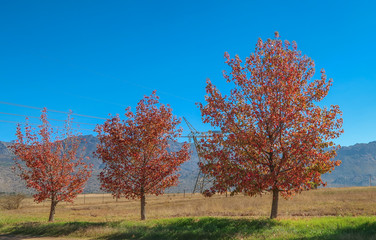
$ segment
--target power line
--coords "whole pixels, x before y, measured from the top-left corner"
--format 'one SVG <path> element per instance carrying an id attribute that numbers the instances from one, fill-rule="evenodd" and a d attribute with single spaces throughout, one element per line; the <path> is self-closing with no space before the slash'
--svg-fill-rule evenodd
<path id="1" fill-rule="evenodd" d="M 18 104 L 14 103 L 0 101 L 0 104 L 2 104 L 14 106 L 20 107 L 33 109 L 42 110 L 43 108 L 31 106 Z M 104 118 L 88 115 L 73 113 L 70 114 L 74 115 L 84 117 L 97 119 L 106 120 L 108 119 Z M 51 109 L 47 109 L 48 111 L 53 112 L 67 114 L 69 114 L 70 113 L 66 112 Z"/>
<path id="2" fill-rule="evenodd" d="M 1 120 L 0 118 L 0 122 L 10 123 L 19 124 L 26 124 L 24 123 L 15 121 Z M 73 128 L 71 129 L 86 131 L 93 131 L 93 129 L 85 129 L 77 128 Z M 65 127 L 57 126 L 51 126 L 49 127 L 56 128 L 63 128 Z M 39 125 L 41 124 L 31 123 L 26 123 L 29 125 Z"/>
<path id="3" fill-rule="evenodd" d="M 19 122 L 14 121 L 0 120 L 0 122 L 13 123 L 14 123 L 18 124 Z"/>
<path id="4" fill-rule="evenodd" d="M 35 118 L 39 119 L 39 117 L 31 116 L 24 115 L 11 113 L 0 112 L 0 114 L 6 115 L 17 116 L 28 118 Z M 85 123 L 81 122 L 71 121 L 73 123 L 79 124 L 90 125 L 94 125 L 94 126 L 97 124 L 89 123 Z M 56 119 L 50 118 L 48 118 L 48 120 L 57 121 L 65 122 L 65 120 Z"/>

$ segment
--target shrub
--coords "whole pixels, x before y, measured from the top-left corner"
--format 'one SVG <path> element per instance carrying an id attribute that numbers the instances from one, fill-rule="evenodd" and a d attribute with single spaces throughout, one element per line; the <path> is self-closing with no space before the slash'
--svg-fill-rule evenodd
<path id="1" fill-rule="evenodd" d="M 12 195 L 8 195 L 4 196 L 0 199 L 0 206 L 4 209 L 8 210 L 17 209 L 20 207 L 21 203 L 26 197 L 24 194 L 16 194 Z"/>

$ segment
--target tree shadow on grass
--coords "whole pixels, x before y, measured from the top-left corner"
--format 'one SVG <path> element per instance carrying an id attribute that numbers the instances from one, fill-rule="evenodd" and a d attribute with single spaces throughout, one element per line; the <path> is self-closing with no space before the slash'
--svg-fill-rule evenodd
<path id="1" fill-rule="evenodd" d="M 6 234 L 13 235 L 23 235 L 45 237 L 50 237 L 79 236 L 83 233 L 92 229 L 98 229 L 100 233 L 100 228 L 111 228 L 113 231 L 104 235 L 95 237 L 90 239 L 104 240 L 137 239 L 161 239 L 165 240 L 176 239 L 229 239 L 240 238 L 256 234 L 262 234 L 263 231 L 271 228 L 279 223 L 275 221 L 267 219 L 242 219 L 220 218 L 204 217 L 206 218 L 181 218 L 169 219 L 141 222 L 99 222 L 95 223 L 91 222 L 47 223 L 23 223 L 15 226 Z"/>
<path id="2" fill-rule="evenodd" d="M 101 222 L 97 223 L 93 222 L 78 222 L 58 223 L 60 222 L 54 223 L 48 223 L 31 222 L 27 223 L 21 223 L 16 225 L 10 230 L 8 234 L 17 235 L 22 234 L 20 235 L 41 236 L 45 236 L 56 237 L 67 236 L 74 233 L 90 228 L 98 227 L 99 228 L 108 225 L 108 223 Z"/>
<path id="3" fill-rule="evenodd" d="M 96 238 L 102 240 L 139 239 L 149 240 L 147 239 L 162 239 L 166 240 L 173 239 L 190 239 L 188 240 L 197 239 L 229 239 L 240 238 L 255 234 L 262 234 L 263 231 L 270 228 L 279 222 L 267 219 L 250 220 L 246 219 L 211 218 L 209 217 L 196 219 L 194 218 L 189 218 L 175 219 L 171 221 L 162 222 L 149 226 L 134 226 L 129 228 L 125 228 L 114 234 Z"/>

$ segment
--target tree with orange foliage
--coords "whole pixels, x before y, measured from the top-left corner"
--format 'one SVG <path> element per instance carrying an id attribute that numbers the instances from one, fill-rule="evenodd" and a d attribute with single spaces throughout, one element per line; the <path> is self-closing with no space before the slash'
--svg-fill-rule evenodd
<path id="1" fill-rule="evenodd" d="M 277 31 L 274 39 L 269 39 L 265 42 L 259 39 L 254 52 L 244 62 L 237 56 L 233 59 L 225 52 L 226 62 L 232 70 L 230 74 L 224 72 L 224 76 L 227 81 L 233 83 L 234 87 L 229 95 L 222 95 L 218 89 L 208 79 L 206 90 L 206 105 L 199 103 L 204 122 L 221 129 L 221 133 L 215 134 L 210 138 L 202 141 L 201 146 L 207 162 L 201 165 L 202 172 L 215 178 L 212 188 L 205 191 L 206 195 L 210 196 L 216 192 L 225 192 L 229 186 L 234 193 L 243 192 L 251 196 L 268 192 L 272 192 L 272 206 L 270 218 L 277 218 L 279 193 L 286 198 L 303 190 L 308 190 L 318 185 L 325 185 L 320 175 L 331 171 L 341 162 L 331 160 L 335 157 L 338 147 L 331 141 L 342 133 L 342 113 L 337 105 L 326 108 L 321 108 L 315 104 L 319 102 L 327 95 L 332 82 L 331 78 L 328 81 L 324 70 L 321 70 L 321 79 L 311 80 L 315 73 L 314 62 L 297 50 L 296 42 L 280 41 Z"/>
<path id="2" fill-rule="evenodd" d="M 141 199 L 141 220 L 145 220 L 145 206 L 146 202 L 145 195 L 150 194 L 158 195 L 163 193 L 166 188 L 173 186 L 177 184 L 179 175 L 176 173 L 179 169 L 180 165 L 189 159 L 189 144 L 185 143 L 179 151 L 175 152 L 169 151 L 169 143 L 178 141 L 175 139 L 180 136 L 182 129 L 175 129 L 180 122 L 172 113 L 172 109 L 168 106 L 159 103 L 159 98 L 154 90 L 151 96 L 146 96 L 138 103 L 135 114 L 128 107 L 125 112 L 126 120 L 122 120 L 117 116 L 110 118 L 102 125 L 98 125 L 96 129 L 100 143 L 98 144 L 96 153 L 98 157 L 102 159 L 105 164 L 105 168 L 100 175 L 101 184 L 102 189 L 111 192 L 115 198 L 125 197 L 132 199 Z"/>
<path id="3" fill-rule="evenodd" d="M 35 190 L 34 201 L 39 203 L 47 199 L 51 199 L 51 207 L 48 221 L 52 222 L 54 219 L 55 209 L 57 204 L 62 201 L 71 202 L 82 192 L 87 181 L 90 176 L 92 171 L 90 166 L 83 161 L 83 155 L 79 153 L 79 146 L 81 141 L 77 136 L 73 134 L 71 127 L 71 119 L 69 115 L 66 121 L 64 129 L 61 133 L 53 130 L 48 121 L 46 108 L 44 108 L 40 118 L 42 124 L 38 126 L 39 130 L 38 132 L 27 123 L 22 131 L 21 125 L 17 125 L 17 139 L 14 145 L 10 147 L 16 156 L 15 161 L 15 170 L 19 170 L 20 177 L 26 181 L 27 187 Z"/>

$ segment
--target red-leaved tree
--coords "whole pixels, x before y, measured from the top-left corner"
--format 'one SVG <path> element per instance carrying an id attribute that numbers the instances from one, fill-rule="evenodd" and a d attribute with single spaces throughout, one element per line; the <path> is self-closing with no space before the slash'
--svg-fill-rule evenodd
<path id="1" fill-rule="evenodd" d="M 222 95 L 218 89 L 208 79 L 206 90 L 206 105 L 199 104 L 204 122 L 221 129 L 221 134 L 215 134 L 210 138 L 202 141 L 202 151 L 207 162 L 201 165 L 201 170 L 215 179 L 213 186 L 205 192 L 209 196 L 216 192 L 225 192 L 229 187 L 234 193 L 243 192 L 251 196 L 267 192 L 272 192 L 273 196 L 271 213 L 270 218 L 277 218 L 279 194 L 286 198 L 297 192 L 310 189 L 319 185 L 325 185 L 320 176 L 334 169 L 341 162 L 332 160 L 338 147 L 331 141 L 342 133 L 342 114 L 338 106 L 327 107 L 322 108 L 316 105 L 326 96 L 332 83 L 331 79 L 327 80 L 324 70 L 321 70 L 321 79 L 311 80 L 315 73 L 314 62 L 297 50 L 296 42 L 281 41 L 277 32 L 275 39 L 268 39 L 264 44 L 260 38 L 254 51 L 244 62 L 237 56 L 233 59 L 225 52 L 226 62 L 232 70 L 230 74 L 224 73 L 225 79 L 234 86 L 229 95 Z"/>
<path id="2" fill-rule="evenodd" d="M 98 125 L 96 129 L 100 143 L 98 144 L 96 153 L 98 157 L 102 159 L 105 164 L 105 168 L 100 175 L 101 184 L 102 189 L 112 193 L 115 198 L 125 197 L 129 199 L 141 199 L 141 220 L 145 220 L 145 194 L 151 194 L 158 195 L 163 193 L 166 188 L 173 186 L 177 184 L 179 175 L 176 173 L 179 169 L 180 165 L 189 159 L 189 144 L 184 144 L 180 150 L 176 152 L 169 151 L 169 144 L 177 141 L 176 138 L 180 136 L 182 130 L 175 127 L 181 122 L 172 113 L 172 109 L 168 106 L 159 103 L 159 98 L 154 90 L 151 96 L 146 96 L 138 103 L 135 114 L 128 107 L 125 112 L 126 120 L 122 120 L 117 116 L 110 118 L 102 125 Z"/>
<path id="3" fill-rule="evenodd" d="M 47 118 L 47 111 L 44 107 L 40 119 L 42 124 L 38 126 L 39 132 L 26 123 L 23 131 L 20 124 L 17 127 L 17 139 L 15 143 L 11 148 L 16 156 L 15 161 L 15 168 L 18 172 L 21 178 L 25 181 L 28 188 L 32 188 L 36 192 L 33 196 L 35 201 L 39 203 L 47 199 L 51 199 L 51 205 L 49 217 L 51 223 L 54 219 L 55 209 L 57 204 L 62 201 L 72 202 L 75 197 L 82 192 L 87 181 L 90 176 L 92 171 L 90 166 L 83 161 L 83 155 L 78 151 L 81 140 L 73 132 L 71 126 L 71 119 L 69 114 L 62 132 L 55 131 L 50 125 Z"/>

